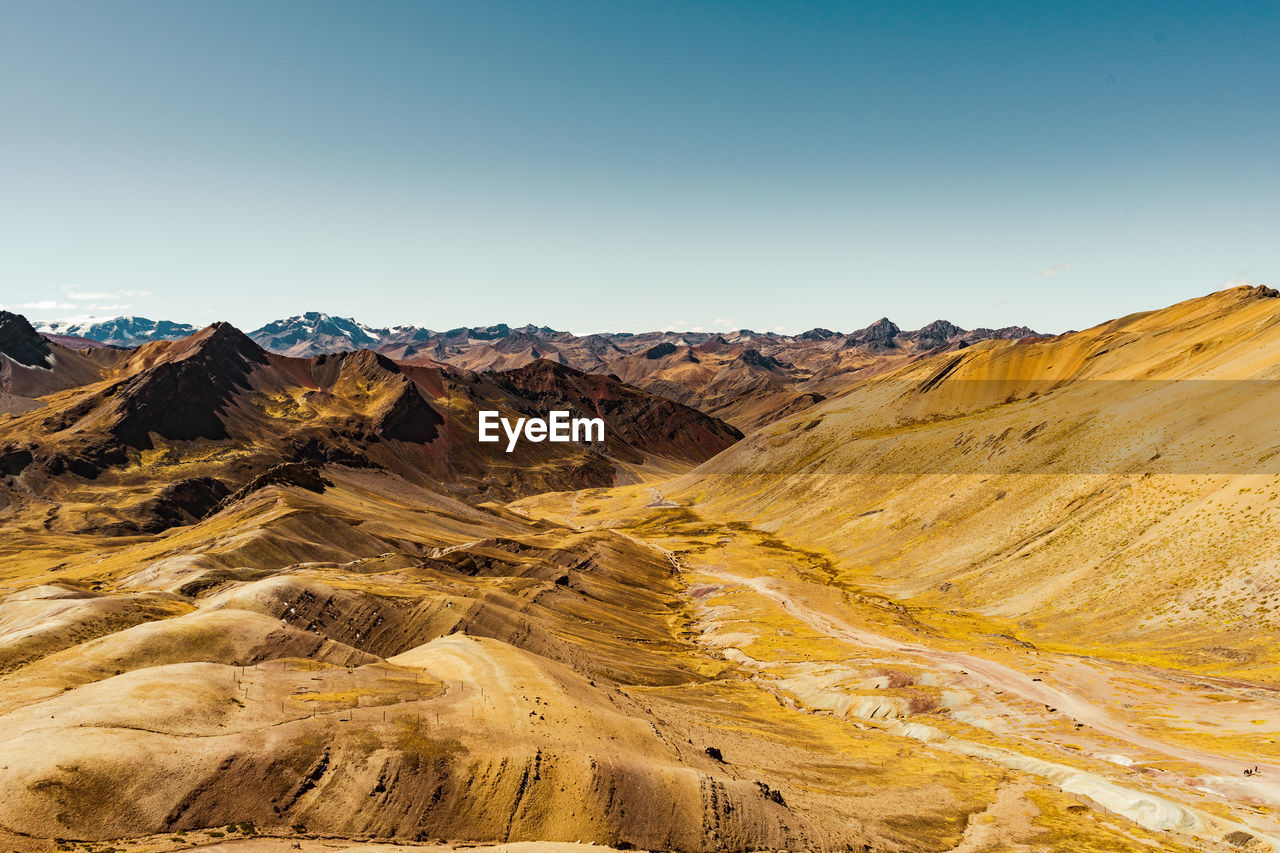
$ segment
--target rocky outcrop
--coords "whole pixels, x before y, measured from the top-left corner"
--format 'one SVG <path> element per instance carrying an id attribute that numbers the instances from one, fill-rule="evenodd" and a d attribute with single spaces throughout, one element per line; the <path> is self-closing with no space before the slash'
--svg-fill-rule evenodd
<path id="1" fill-rule="evenodd" d="M 1042 337 L 1042 334 L 1025 326 L 1011 326 L 997 329 L 981 328 L 973 330 L 965 334 L 964 338 L 969 342 L 994 339 L 1017 340 L 1035 337 Z"/>
<path id="2" fill-rule="evenodd" d="M 893 348 L 895 339 L 901 330 L 898 326 L 887 318 L 882 318 L 869 326 L 857 332 L 852 333 L 849 337 L 850 341 L 858 344 L 867 345 L 873 348 Z"/>
<path id="3" fill-rule="evenodd" d="M 677 351 L 677 346 L 670 342 L 665 342 L 656 345 L 646 350 L 643 354 L 644 358 L 650 360 L 656 360 L 672 354 Z"/>
<path id="4" fill-rule="evenodd" d="M 166 486 L 156 497 L 142 503 L 137 510 L 137 518 L 134 524 L 135 530 L 124 528 L 117 529 L 116 533 L 158 533 L 176 526 L 193 524 L 215 511 L 223 500 L 229 496 L 230 491 L 224 483 L 212 477 L 197 477 L 184 479 Z"/>
<path id="5" fill-rule="evenodd" d="M 315 466 L 304 463 L 281 463 L 256 476 L 239 489 L 221 501 L 218 507 L 220 509 L 230 505 L 265 487 L 273 485 L 293 486 L 317 493 L 323 493 L 327 487 L 332 486 L 332 482 L 325 478 Z"/>
<path id="6" fill-rule="evenodd" d="M 790 366 L 773 357 L 764 355 L 759 350 L 753 349 L 746 349 L 739 355 L 739 361 L 748 366 L 768 371 L 780 370 Z"/>
<path id="7" fill-rule="evenodd" d="M 431 442 L 438 436 L 440 427 L 445 419 L 432 407 L 413 383 L 405 379 L 403 389 L 373 417 L 373 432 L 381 438 L 417 443 Z"/>
<path id="8" fill-rule="evenodd" d="M 9 446 L 0 449 L 0 475 L 13 476 L 19 474 L 31 464 L 34 458 L 32 452 L 28 449 L 19 447 Z"/>
<path id="9" fill-rule="evenodd" d="M 24 316 L 5 311 L 0 311 L 0 353 L 8 357 L 19 364 L 29 367 L 50 367 L 52 362 L 52 352 L 49 344 L 31 325 Z"/>

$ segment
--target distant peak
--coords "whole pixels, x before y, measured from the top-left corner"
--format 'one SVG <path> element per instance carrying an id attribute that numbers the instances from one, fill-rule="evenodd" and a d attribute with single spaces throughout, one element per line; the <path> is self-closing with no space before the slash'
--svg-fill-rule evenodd
<path id="1" fill-rule="evenodd" d="M 255 342 L 239 329 L 230 323 L 219 320 L 186 339 L 192 345 L 188 350 L 221 354 L 238 354 L 254 361 L 265 361 L 265 351 Z"/>
<path id="2" fill-rule="evenodd" d="M 937 319 L 918 330 L 917 335 L 922 338 L 945 340 L 963 334 L 965 330 L 951 322 L 943 319 Z"/>
<path id="3" fill-rule="evenodd" d="M 754 348 L 750 348 L 745 350 L 740 354 L 739 358 L 743 363 L 766 370 L 773 370 L 784 366 L 783 363 L 774 358 L 764 355 Z"/>
<path id="4" fill-rule="evenodd" d="M 901 331 L 899 327 L 885 316 L 860 331 L 853 334 L 854 338 L 859 341 L 876 344 L 891 344 L 893 340 Z"/>

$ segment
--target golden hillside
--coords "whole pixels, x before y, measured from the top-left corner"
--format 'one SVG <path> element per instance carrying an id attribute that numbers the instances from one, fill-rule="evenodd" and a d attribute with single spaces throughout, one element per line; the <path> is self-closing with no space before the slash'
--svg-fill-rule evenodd
<path id="1" fill-rule="evenodd" d="M 1164 661 L 1197 670 L 1275 678 L 1280 566 L 1276 558 L 1280 511 L 1280 439 L 1273 415 L 1280 404 L 1280 302 L 1269 289 L 1241 287 L 1055 338 L 989 342 L 912 363 L 755 434 L 673 486 L 671 493 L 717 516 L 740 519 L 839 557 L 843 578 L 941 607 L 958 607 L 1006 620 L 1028 639 Z"/>

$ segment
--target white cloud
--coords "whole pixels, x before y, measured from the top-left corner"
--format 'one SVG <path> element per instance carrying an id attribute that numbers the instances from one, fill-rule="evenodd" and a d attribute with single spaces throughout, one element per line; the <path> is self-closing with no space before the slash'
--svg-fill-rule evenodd
<path id="1" fill-rule="evenodd" d="M 119 298 L 119 294 L 114 292 L 102 291 L 67 291 L 67 297 L 74 300 L 84 301 L 107 300 L 114 300 Z"/>
<path id="2" fill-rule="evenodd" d="M 731 326 L 737 322 L 735 318 L 724 318 L 718 317 L 713 321 L 713 325 L 724 326 Z"/>
<path id="3" fill-rule="evenodd" d="M 56 321 L 66 325 L 77 325 L 91 323 L 104 318 L 99 315 L 89 314 L 84 315 L 68 316 Z"/>
<path id="4" fill-rule="evenodd" d="M 122 295 L 132 297 L 149 297 L 152 293 L 148 290 L 129 290 L 127 289 L 119 291 Z"/>
<path id="5" fill-rule="evenodd" d="M 1071 262 L 1065 262 L 1041 271 L 1038 275 L 1049 277 L 1065 271 L 1071 266 Z"/>
<path id="6" fill-rule="evenodd" d="M 131 304 L 95 304 L 87 306 L 90 310 L 104 311 L 123 311 L 131 309 L 134 306 Z"/>
<path id="7" fill-rule="evenodd" d="M 44 300 L 37 302 L 29 302 L 23 304 L 23 308 L 35 310 L 70 310 L 76 307 L 74 304 L 64 303 L 60 303 L 55 300 Z"/>
<path id="8" fill-rule="evenodd" d="M 691 324 L 686 320 L 678 320 L 674 321 L 673 325 L 677 327 L 687 327 Z"/>

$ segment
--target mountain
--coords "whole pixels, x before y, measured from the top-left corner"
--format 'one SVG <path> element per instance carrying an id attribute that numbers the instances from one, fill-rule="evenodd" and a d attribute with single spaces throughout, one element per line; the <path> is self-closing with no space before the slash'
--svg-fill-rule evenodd
<path id="1" fill-rule="evenodd" d="M 319 312 L 308 312 L 303 314 L 269 323 L 249 333 L 249 337 L 266 349 L 286 355 L 308 357 L 328 353 L 379 348 L 389 330 L 372 329 L 349 318 L 342 318 Z"/>
<path id="2" fill-rule="evenodd" d="M 637 464 L 643 462 L 645 454 L 657 455 L 695 464 L 711 457 L 742 437 L 742 433 L 730 425 L 690 407 L 674 404 L 666 399 L 626 385 L 614 377 L 583 373 L 567 366 L 542 359 L 520 368 L 499 373 L 491 380 L 511 389 L 512 394 L 531 402 L 530 413 L 565 408 L 579 416 L 600 417 L 611 425 L 605 442 L 618 457 L 629 456 Z"/>
<path id="3" fill-rule="evenodd" d="M 196 330 L 195 326 L 163 320 L 155 321 L 142 317 L 128 316 L 102 320 L 58 321 L 38 324 L 37 330 L 52 335 L 79 337 L 114 346 L 133 347 L 155 340 L 176 340 L 193 334 Z"/>
<path id="4" fill-rule="evenodd" d="M 53 361 L 52 352 L 48 342 L 36 332 L 26 318 L 6 311 L 0 311 L 0 353 L 9 361 L 27 367 L 51 368 Z"/>

